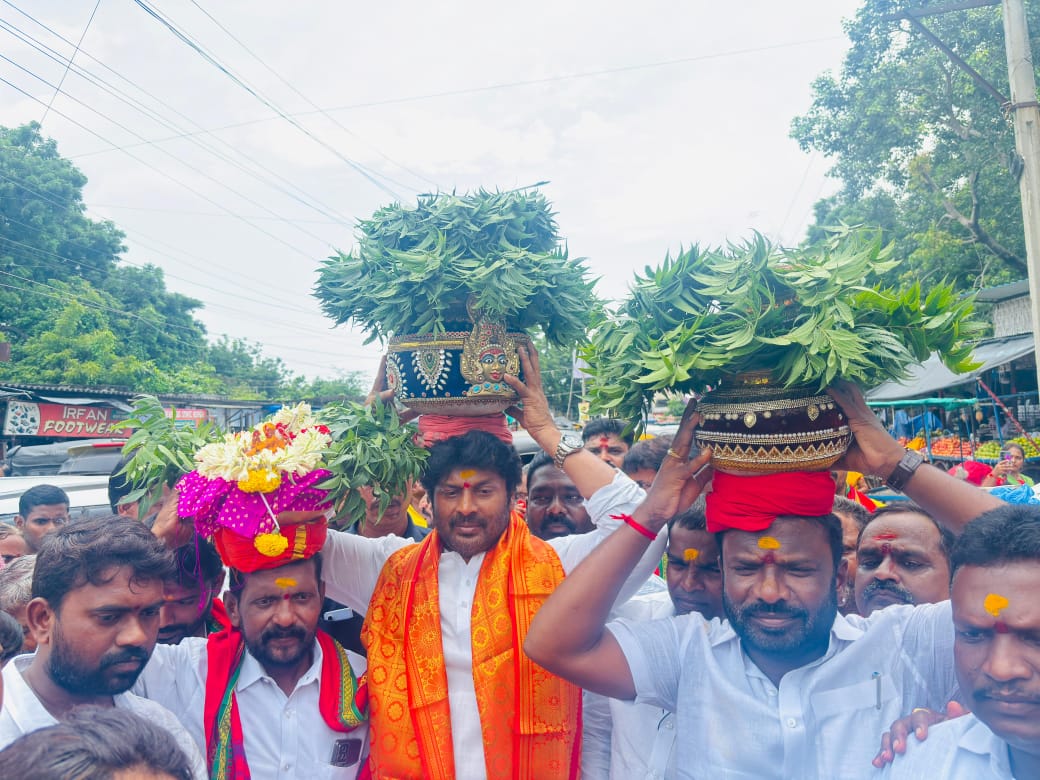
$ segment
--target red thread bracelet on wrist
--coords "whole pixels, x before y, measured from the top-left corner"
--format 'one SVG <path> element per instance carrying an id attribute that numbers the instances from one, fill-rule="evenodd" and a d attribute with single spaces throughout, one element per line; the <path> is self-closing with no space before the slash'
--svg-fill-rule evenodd
<path id="1" fill-rule="evenodd" d="M 656 534 L 646 527 L 639 523 L 630 515 L 622 514 L 610 515 L 611 519 L 616 519 L 621 520 L 630 527 L 648 539 L 652 541 L 656 539 Z"/>

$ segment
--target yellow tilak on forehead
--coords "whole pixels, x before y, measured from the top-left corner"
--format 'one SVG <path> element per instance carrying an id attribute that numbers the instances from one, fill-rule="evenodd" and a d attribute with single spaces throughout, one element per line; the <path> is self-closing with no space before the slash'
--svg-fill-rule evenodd
<path id="1" fill-rule="evenodd" d="M 1009 604 L 1008 598 L 1002 595 L 994 593 L 990 593 L 985 598 L 983 604 L 985 611 L 995 618 L 999 618 L 1001 613 Z"/>
<path id="2" fill-rule="evenodd" d="M 686 562 L 691 562 L 696 561 L 700 554 L 700 550 L 695 548 L 688 548 L 684 550 L 683 557 Z"/>
<path id="3" fill-rule="evenodd" d="M 280 577 L 275 579 L 275 583 L 279 588 L 286 589 L 291 588 L 295 588 L 298 584 L 296 580 L 290 577 Z"/>
<path id="4" fill-rule="evenodd" d="M 781 548 L 781 543 L 773 537 L 769 536 L 762 536 L 757 543 L 759 548 L 765 550 L 777 550 Z"/>
<path id="5" fill-rule="evenodd" d="M 459 476 L 463 479 L 469 479 L 475 475 L 475 471 L 471 470 L 464 470 L 459 472 Z"/>

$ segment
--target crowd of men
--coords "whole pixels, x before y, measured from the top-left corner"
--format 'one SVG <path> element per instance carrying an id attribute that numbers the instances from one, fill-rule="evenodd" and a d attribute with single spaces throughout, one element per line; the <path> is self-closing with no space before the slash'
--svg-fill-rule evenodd
<path id="1" fill-rule="evenodd" d="M 506 377 L 523 401 L 518 420 L 545 452 L 523 467 L 514 448 L 479 429 L 432 444 L 422 479 L 384 509 L 368 494 L 368 511 L 348 533 L 311 521 L 281 526 L 285 551 L 260 559 L 250 546 L 214 545 L 194 533 L 167 491 L 144 518 L 114 478 L 111 515 L 69 521 L 69 497 L 46 485 L 24 494 L 14 526 L 0 526 L 0 658 L 4 663 L 0 719 L 0 777 L 342 778 L 1040 778 L 1040 508 L 1001 503 L 988 492 L 914 460 L 885 432 L 856 389 L 842 383 L 831 389 L 856 437 L 841 466 L 890 481 L 909 498 L 868 510 L 838 478 L 832 505 L 819 514 L 793 513 L 782 495 L 756 497 L 774 510 L 763 527 L 719 526 L 713 511 L 711 453 L 692 447 L 698 417 L 692 404 L 675 436 L 633 442 L 618 420 L 592 420 L 578 437 L 557 429 L 542 390 L 537 356 L 523 349 L 524 381 Z M 429 500 L 429 521 L 414 508 L 419 491 Z"/>

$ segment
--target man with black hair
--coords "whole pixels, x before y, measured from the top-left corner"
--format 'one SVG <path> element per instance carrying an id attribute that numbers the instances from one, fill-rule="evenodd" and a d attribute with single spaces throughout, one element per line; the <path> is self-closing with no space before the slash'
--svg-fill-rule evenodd
<path id="1" fill-rule="evenodd" d="M 585 507 L 584 497 L 567 474 L 554 466 L 552 457 L 543 452 L 535 455 L 527 469 L 528 506 L 525 519 L 533 535 L 544 540 L 575 534 L 586 534 L 596 529 Z"/>
<path id="2" fill-rule="evenodd" d="M 912 780 L 935 777 L 947 780 L 1005 780 L 1040 777 L 1040 614 L 1036 594 L 1040 586 L 1040 508 L 1030 505 L 1007 505 L 986 513 L 969 524 L 953 547 L 951 558 L 953 577 L 951 597 L 955 631 L 954 646 L 957 679 L 971 713 L 930 727 L 926 740 L 912 745 L 886 769 L 885 778 Z"/>
<path id="3" fill-rule="evenodd" d="M 229 587 L 224 596 L 229 625 L 204 639 L 189 636 L 176 645 L 159 645 L 134 691 L 172 710 L 204 752 L 212 776 L 237 780 L 250 776 L 260 778 L 332 778 L 352 780 L 362 769 L 367 751 L 367 719 L 363 678 L 365 658 L 346 650 L 318 628 L 325 591 L 321 550 L 326 534 L 325 520 L 283 525 L 277 533 L 289 542 L 282 552 L 273 556 L 259 554 L 251 539 L 231 542 L 226 536 L 218 549 L 229 570 Z M 161 531 L 171 513 L 176 526 L 176 506 L 170 501 L 156 522 Z"/>
<path id="4" fill-rule="evenodd" d="M 535 617 L 523 647 L 533 661 L 577 684 L 601 694 L 658 706 L 676 713 L 678 776 L 789 778 L 865 777 L 876 751 L 877 734 L 914 706 L 942 707 L 955 689 L 949 603 L 881 610 L 867 618 L 839 615 L 836 595 L 846 574 L 840 521 L 832 514 L 811 517 L 774 510 L 765 525 L 745 530 L 734 523 L 719 534 L 725 620 L 707 622 L 697 613 L 651 622 L 605 624 L 624 575 L 646 551 L 646 538 L 632 528 L 614 533 L 552 594 Z M 922 462 L 888 435 L 855 387 L 842 382 L 829 390 L 848 418 L 855 440 L 844 458 L 848 468 L 882 476 L 957 529 L 984 511 L 1002 505 L 997 499 Z M 690 458 L 697 413 L 689 409 L 647 499 L 633 513 L 634 523 L 654 533 L 704 489 L 710 450 Z M 805 477 L 830 507 L 833 487 L 812 475 Z M 797 504 L 802 498 L 766 495 L 764 500 Z M 723 519 L 740 515 L 733 498 Z"/>
<path id="5" fill-rule="evenodd" d="M 0 719 L 0 745 L 7 745 L 21 735 L 52 724 L 64 718 L 74 707 L 85 704 L 128 709 L 169 730 L 192 759 L 198 779 L 208 776 L 196 746 L 172 714 L 164 708 L 129 692 L 151 655 L 156 642 L 164 581 L 173 574 L 172 555 L 141 524 L 126 518 L 111 516 L 84 519 L 51 533 L 37 555 L 27 619 L 39 645 L 34 655 L 22 655 L 3 668 L 4 698 Z"/>
<path id="6" fill-rule="evenodd" d="M 167 730 L 127 710 L 83 706 L 75 709 L 61 722 L 23 735 L 0 752 L 0 777 L 22 780 L 172 780 L 190 780 L 194 777 L 192 761 Z"/>
<path id="7" fill-rule="evenodd" d="M 857 550 L 861 531 L 870 520 L 870 512 L 860 503 L 840 495 L 835 495 L 831 511 L 841 521 L 843 537 L 843 557 L 847 565 L 846 581 L 839 595 L 839 611 L 843 614 L 858 614 L 855 600 L 854 585 L 858 567 Z"/>
<path id="8" fill-rule="evenodd" d="M 46 535 L 54 532 L 68 523 L 70 502 L 67 494 L 57 486 L 42 484 L 30 488 L 19 498 L 18 513 L 15 517 L 15 524 L 23 535 L 29 552 L 38 552 L 42 541 Z"/>
<path id="9" fill-rule="evenodd" d="M 581 429 L 581 436 L 585 449 L 591 452 L 618 470 L 622 468 L 624 456 L 629 450 L 633 442 L 633 434 L 625 432 L 625 423 L 619 419 L 599 417 L 591 420 Z"/>
<path id="10" fill-rule="evenodd" d="M 224 606 L 219 597 L 225 578 L 224 567 L 212 543 L 194 535 L 189 543 L 178 548 L 174 552 L 176 570 L 174 576 L 165 583 L 158 636 L 158 641 L 163 644 L 177 644 L 186 637 L 204 637 L 226 624 L 227 619 Z"/>
<path id="11" fill-rule="evenodd" d="M 663 461 L 672 442 L 672 436 L 667 434 L 649 439 L 642 440 L 633 444 L 624 456 L 621 468 L 630 477 L 645 490 L 649 489 Z"/>
<path id="12" fill-rule="evenodd" d="M 437 780 L 512 777 L 545 779 L 578 777 L 580 691 L 531 663 L 519 650 L 532 616 L 555 586 L 613 531 L 645 494 L 632 481 L 585 450 L 579 437 L 564 436 L 555 426 L 543 392 L 536 354 L 519 348 L 526 385 L 510 375 L 505 378 L 524 403 L 514 416 L 574 483 L 598 529 L 592 533 L 541 540 L 511 511 L 522 468 L 515 449 L 487 432 L 475 430 L 433 444 L 422 481 L 433 506 L 433 531 L 420 545 L 393 536 L 373 540 L 331 531 L 324 552 L 328 561 L 327 589 L 333 599 L 367 613 L 364 635 L 368 651 L 372 739 L 372 776 Z M 659 559 L 664 539 L 654 545 L 624 588 L 635 593 Z"/>
<path id="13" fill-rule="evenodd" d="M 855 598 L 859 614 L 863 616 L 893 604 L 926 604 L 948 600 L 950 592 L 949 554 L 955 540 L 953 533 L 941 525 L 925 510 L 911 502 L 901 501 L 878 508 L 860 534 L 856 553 L 857 569 L 854 580 Z"/>

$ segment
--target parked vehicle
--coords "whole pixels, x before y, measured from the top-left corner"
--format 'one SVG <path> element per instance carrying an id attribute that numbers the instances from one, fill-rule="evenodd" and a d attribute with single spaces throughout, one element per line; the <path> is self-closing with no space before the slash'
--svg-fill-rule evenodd
<path id="1" fill-rule="evenodd" d="M 10 447 L 6 455 L 6 462 L 11 468 L 9 476 L 53 475 L 60 473 L 96 474 L 109 474 L 119 457 L 118 452 L 125 441 L 124 439 L 71 439 L 48 444 Z M 95 461 L 84 469 L 78 466 L 76 471 L 66 472 L 60 471 L 61 467 L 71 458 L 73 450 L 83 453 L 92 453 L 81 457 L 93 457 L 93 453 L 116 453 L 105 469 L 102 460 Z"/>
<path id="2" fill-rule="evenodd" d="M 120 460 L 122 448 L 126 440 L 97 440 L 82 444 L 78 444 L 69 448 L 68 453 L 69 457 L 58 469 L 58 474 L 81 475 L 110 475 Z"/>

